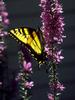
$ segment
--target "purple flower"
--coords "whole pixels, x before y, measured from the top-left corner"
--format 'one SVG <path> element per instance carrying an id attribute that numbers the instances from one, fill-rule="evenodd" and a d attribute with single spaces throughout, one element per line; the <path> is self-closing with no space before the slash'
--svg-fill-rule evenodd
<path id="1" fill-rule="evenodd" d="M 60 89 L 62 91 L 66 88 L 62 85 L 64 84 L 61 84 L 59 81 L 57 84 L 57 89 Z"/>
<path id="2" fill-rule="evenodd" d="M 62 50 L 58 51 L 57 50 L 54 54 L 54 58 L 56 63 L 59 64 L 57 63 L 61 62 L 62 58 L 63 60 L 64 58 L 65 57 L 61 56 Z"/>
<path id="3" fill-rule="evenodd" d="M 5 11 L 4 11 L 1 13 L 3 17 L 7 17 L 8 15 L 9 14 Z"/>
<path id="4" fill-rule="evenodd" d="M 34 86 L 34 82 L 32 81 L 30 82 L 25 82 L 24 86 L 26 86 L 24 87 L 30 89 Z"/>
<path id="5" fill-rule="evenodd" d="M 9 23 L 9 19 L 6 17 L 8 17 L 8 13 L 6 12 L 5 3 L 2 1 L 0 1 L 0 17 L 1 15 L 0 20 L 6 27 Z"/>
<path id="6" fill-rule="evenodd" d="M 49 83 L 50 88 L 53 88 L 58 91 L 62 91 L 66 88 L 62 85 L 64 84 L 61 84 L 58 80 L 57 82 L 50 84 Z"/>
<path id="7" fill-rule="evenodd" d="M 2 82 L 0 82 L 0 87 L 2 84 Z"/>
<path id="8" fill-rule="evenodd" d="M 51 75 L 50 79 L 50 83 L 49 84 L 52 91 L 51 91 L 53 94 L 50 94 L 49 92 L 48 96 L 49 100 L 54 100 L 55 96 L 54 98 L 55 95 L 54 94 L 57 94 L 58 91 L 62 91 L 64 90 L 64 86 L 63 85 L 62 86 L 60 82 L 56 83 L 58 82 L 54 80 L 58 80 L 56 71 L 57 69 L 56 63 L 57 65 L 64 57 L 62 55 L 62 49 L 61 51 L 59 45 L 63 42 L 63 38 L 67 37 L 63 35 L 64 27 L 65 23 L 64 25 L 64 19 L 62 15 L 63 11 L 62 6 L 59 2 L 58 0 L 41 0 L 40 5 L 42 9 L 42 12 L 40 18 L 41 16 L 42 22 L 41 20 L 42 24 L 41 31 L 42 31 L 45 43 L 44 50 L 47 54 L 47 56 L 49 59 L 51 63 L 50 64 L 51 68 L 50 69 L 50 77 Z M 56 67 L 53 67 L 53 63 L 55 66 Z M 54 93 L 54 89 L 56 90 L 55 93 Z M 55 78 L 55 79 L 53 78 L 54 76 Z"/>
<path id="9" fill-rule="evenodd" d="M 41 29 L 43 33 L 43 35 L 45 42 L 45 49 L 44 49 L 47 54 L 49 59 L 52 59 L 50 58 L 54 59 L 55 64 L 56 63 L 58 63 L 64 58 L 60 55 L 59 57 L 58 52 L 59 52 L 57 48 L 59 47 L 57 46 L 63 42 L 63 38 L 65 38 L 64 34 L 63 36 L 64 26 L 64 20 L 63 22 L 64 18 L 63 19 L 62 15 L 63 12 L 62 7 L 58 1 L 59 0 L 41 0 L 40 5 L 42 9 L 42 12 L 40 18 L 41 16 L 42 21 L 42 25 Z"/>
<path id="10" fill-rule="evenodd" d="M 0 29 L 0 37 L 2 37 L 6 35 L 7 35 L 9 34 L 5 31 L 1 31 Z"/>
<path id="11" fill-rule="evenodd" d="M 28 62 L 28 63 L 25 61 L 23 61 L 23 66 L 25 71 L 30 72 L 32 71 L 32 67 L 31 62 Z"/>
<path id="12" fill-rule="evenodd" d="M 4 22 L 5 24 L 9 25 L 9 19 L 6 19 L 5 17 Z"/>
<path id="13" fill-rule="evenodd" d="M 1 7 L 4 3 L 2 0 L 0 1 L 0 5 Z"/>
<path id="14" fill-rule="evenodd" d="M 48 94 L 48 99 L 50 100 L 54 100 L 54 98 L 53 94 L 49 93 Z"/>

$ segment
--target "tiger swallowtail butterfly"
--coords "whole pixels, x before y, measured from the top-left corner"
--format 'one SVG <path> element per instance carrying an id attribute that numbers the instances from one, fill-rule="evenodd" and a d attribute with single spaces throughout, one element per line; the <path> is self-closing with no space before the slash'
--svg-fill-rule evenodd
<path id="1" fill-rule="evenodd" d="M 14 39 L 15 37 L 17 41 L 23 44 L 24 44 L 25 47 L 30 51 L 32 56 L 38 61 L 40 62 L 38 63 L 44 63 L 44 62 L 46 59 L 46 53 L 44 51 L 44 41 L 42 33 L 39 28 L 39 30 L 38 30 L 31 28 L 23 27 L 19 27 L 21 28 L 14 28 L 9 30 L 10 37 L 11 35 Z"/>

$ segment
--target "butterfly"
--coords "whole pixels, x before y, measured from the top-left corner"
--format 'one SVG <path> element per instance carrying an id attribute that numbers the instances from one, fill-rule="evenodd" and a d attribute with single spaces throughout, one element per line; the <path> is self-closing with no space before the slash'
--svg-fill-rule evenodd
<path id="1" fill-rule="evenodd" d="M 44 41 L 42 33 L 39 28 L 38 30 L 31 28 L 25 27 L 21 27 L 19 28 L 14 28 L 9 30 L 10 37 L 11 35 L 13 38 L 17 38 L 15 39 L 20 43 L 24 44 L 25 47 L 30 51 L 32 56 L 38 61 L 40 62 L 38 63 L 44 63 L 44 62 L 46 58 L 46 53 L 44 51 Z"/>

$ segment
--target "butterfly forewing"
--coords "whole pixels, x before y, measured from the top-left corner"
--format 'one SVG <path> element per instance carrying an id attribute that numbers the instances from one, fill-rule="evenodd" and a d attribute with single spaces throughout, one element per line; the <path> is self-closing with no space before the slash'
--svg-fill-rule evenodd
<path id="1" fill-rule="evenodd" d="M 21 42 L 25 44 L 28 44 L 34 51 L 35 52 L 38 54 L 41 54 L 42 52 L 41 43 L 37 34 L 35 30 L 34 29 L 24 28 L 14 28 L 16 29 L 11 29 L 9 33 L 13 35 Z"/>

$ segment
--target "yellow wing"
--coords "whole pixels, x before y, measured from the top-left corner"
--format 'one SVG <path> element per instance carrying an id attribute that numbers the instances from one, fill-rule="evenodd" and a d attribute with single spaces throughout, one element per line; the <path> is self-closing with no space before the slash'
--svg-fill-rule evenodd
<path id="1" fill-rule="evenodd" d="M 34 29 L 31 31 L 30 32 L 28 28 L 14 28 L 16 29 L 11 29 L 9 33 L 13 35 L 20 41 L 25 44 L 28 44 L 36 53 L 40 55 L 42 52 L 42 48 L 41 43 L 38 36 L 37 35 L 36 31 Z"/>

